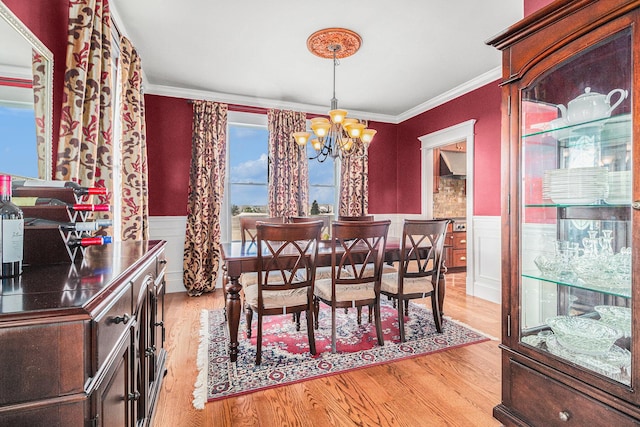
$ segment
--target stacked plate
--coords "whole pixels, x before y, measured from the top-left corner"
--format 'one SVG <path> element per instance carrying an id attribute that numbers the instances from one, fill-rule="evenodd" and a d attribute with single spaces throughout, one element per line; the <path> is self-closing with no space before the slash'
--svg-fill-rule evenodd
<path id="1" fill-rule="evenodd" d="M 627 170 L 628 171 L 620 171 L 608 172 L 608 182 L 609 188 L 608 195 L 605 199 L 605 202 L 609 204 L 629 204 L 631 201 L 631 171 Z"/>
<path id="2" fill-rule="evenodd" d="M 543 181 L 543 197 L 551 200 L 557 204 L 592 204 L 600 201 L 606 198 L 608 191 L 607 169 L 600 167 L 585 167 L 583 168 L 557 169 L 545 171 Z"/>

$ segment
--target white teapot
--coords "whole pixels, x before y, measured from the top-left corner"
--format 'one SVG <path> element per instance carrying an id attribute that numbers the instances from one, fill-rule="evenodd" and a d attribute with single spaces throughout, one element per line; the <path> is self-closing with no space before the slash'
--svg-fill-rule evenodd
<path id="1" fill-rule="evenodd" d="M 610 117 L 612 111 L 624 101 L 628 95 L 628 91 L 621 89 L 615 89 L 611 91 L 606 95 L 594 92 L 591 92 L 591 87 L 585 87 L 585 93 L 568 102 L 567 107 L 561 104 L 557 105 L 561 112 L 561 117 L 565 119 L 569 124 L 582 123 L 603 118 Z M 619 93 L 619 99 L 612 105 L 610 103 L 612 96 Z"/>

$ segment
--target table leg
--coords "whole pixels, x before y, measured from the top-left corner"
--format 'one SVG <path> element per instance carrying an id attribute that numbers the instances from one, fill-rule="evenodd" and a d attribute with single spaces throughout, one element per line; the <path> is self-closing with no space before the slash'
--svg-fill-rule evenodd
<path id="1" fill-rule="evenodd" d="M 230 338 L 229 351 L 230 359 L 233 363 L 237 360 L 238 352 L 238 332 L 242 308 L 241 304 L 240 293 L 242 286 L 239 282 L 239 277 L 229 277 L 229 281 L 226 288 L 227 297 L 226 304 L 227 318 Z"/>

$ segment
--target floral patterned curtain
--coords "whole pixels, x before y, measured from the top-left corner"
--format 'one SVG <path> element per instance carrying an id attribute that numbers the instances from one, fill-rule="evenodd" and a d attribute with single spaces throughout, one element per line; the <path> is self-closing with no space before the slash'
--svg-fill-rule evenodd
<path id="1" fill-rule="evenodd" d="M 363 147 L 359 146 L 355 152 L 350 156 L 343 158 L 341 162 L 340 199 L 339 215 L 348 216 L 358 216 L 368 214 L 368 158 Z M 366 126 L 368 122 L 362 121 Z"/>
<path id="2" fill-rule="evenodd" d="M 32 64 L 33 82 L 32 86 L 34 97 L 34 107 L 36 135 L 36 142 L 38 162 L 38 178 L 49 180 L 52 172 L 51 170 L 45 170 L 45 162 L 47 145 L 46 142 L 45 116 L 48 113 L 45 111 L 46 97 L 45 79 L 46 69 L 45 58 L 33 49 L 32 54 Z"/>
<path id="3" fill-rule="evenodd" d="M 148 177 L 145 120 L 144 115 L 144 98 L 142 92 L 142 75 L 141 62 L 137 52 L 127 38 L 121 37 L 120 43 L 121 85 L 121 147 L 122 169 L 121 173 L 122 189 L 122 240 L 148 240 L 149 236 L 148 213 Z"/>
<path id="4" fill-rule="evenodd" d="M 304 131 L 306 127 L 306 113 L 269 109 L 268 114 L 269 146 L 269 180 L 268 201 L 269 215 L 286 217 L 304 215 L 308 213 L 308 191 L 309 186 L 306 150 L 296 144 L 292 136 L 292 132 Z"/>
<path id="5" fill-rule="evenodd" d="M 112 182 L 112 72 L 110 15 L 107 0 L 74 0 L 69 3 L 69 22 L 64 90 L 62 102 L 62 112 L 56 169 L 56 179 L 77 182 L 84 186 L 98 186 L 111 188 Z M 111 191 L 110 194 L 92 202 L 96 203 L 111 203 Z M 109 213 L 101 217 L 107 219 Z"/>
<path id="6" fill-rule="evenodd" d="M 192 154 L 188 195 L 186 233 L 183 266 L 184 272 L 183 281 L 189 295 L 197 296 L 214 290 L 220 263 L 220 213 L 224 190 L 226 147 L 226 135 L 228 106 L 224 104 L 197 100 L 194 104 Z"/>

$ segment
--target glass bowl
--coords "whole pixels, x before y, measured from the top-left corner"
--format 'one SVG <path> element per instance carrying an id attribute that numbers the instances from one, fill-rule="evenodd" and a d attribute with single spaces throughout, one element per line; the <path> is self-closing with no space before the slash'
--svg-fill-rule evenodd
<path id="1" fill-rule="evenodd" d="M 603 305 L 593 307 L 600 316 L 600 321 L 621 331 L 624 337 L 631 337 L 631 309 L 627 307 Z"/>
<path id="2" fill-rule="evenodd" d="M 600 321 L 581 317 L 571 316 L 557 316 L 546 319 L 546 323 L 552 328 L 559 343 L 566 348 L 574 352 L 591 355 L 602 355 L 609 351 L 616 340 L 622 337 L 622 332 Z"/>

